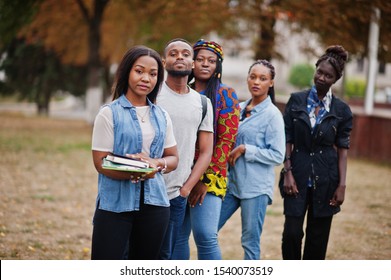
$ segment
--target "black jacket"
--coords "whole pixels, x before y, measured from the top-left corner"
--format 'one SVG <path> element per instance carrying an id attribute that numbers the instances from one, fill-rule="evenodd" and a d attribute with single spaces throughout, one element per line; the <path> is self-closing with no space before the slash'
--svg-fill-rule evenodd
<path id="1" fill-rule="evenodd" d="M 293 143 L 293 149 L 291 155 L 292 173 L 294 177 L 298 188 L 299 194 L 296 198 L 291 196 L 284 196 L 284 214 L 291 216 L 300 216 L 304 215 L 307 207 L 306 199 L 308 188 L 308 180 L 311 175 L 314 184 L 312 197 L 313 201 L 314 217 L 330 216 L 340 211 L 340 207 L 330 206 L 329 202 L 338 186 L 339 180 L 338 159 L 337 148 L 344 148 L 348 149 L 350 144 L 350 134 L 352 127 L 352 113 L 348 105 L 333 95 L 329 111 L 325 116 L 321 123 L 316 126 L 312 135 L 310 121 L 306 106 L 309 90 L 292 94 L 286 106 L 284 116 L 286 139 L 286 143 Z"/>

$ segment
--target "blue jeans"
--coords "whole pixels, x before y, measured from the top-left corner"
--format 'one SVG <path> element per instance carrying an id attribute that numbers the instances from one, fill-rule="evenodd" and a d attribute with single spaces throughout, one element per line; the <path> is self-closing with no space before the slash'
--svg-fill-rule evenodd
<path id="1" fill-rule="evenodd" d="M 169 223 L 161 249 L 159 258 L 163 260 L 171 260 L 176 240 L 183 223 L 185 216 L 187 202 L 187 198 L 181 197 L 183 196 L 179 196 L 175 198 L 170 200 L 170 218 Z"/>
<path id="2" fill-rule="evenodd" d="M 188 260 L 190 256 L 189 240 L 190 232 L 193 231 L 194 240 L 197 246 L 198 258 L 200 260 L 222 260 L 220 248 L 218 242 L 218 225 L 222 202 L 222 199 L 208 192 L 205 197 L 202 205 L 197 204 L 195 207 L 187 207 L 184 223 L 177 239 L 173 255 L 173 259 Z"/>
<path id="3" fill-rule="evenodd" d="M 244 260 L 260 260 L 260 238 L 266 213 L 266 209 L 269 202 L 269 197 L 266 195 L 262 195 L 249 199 L 240 199 L 234 196 L 228 191 L 223 201 L 219 224 L 219 230 L 223 227 L 226 222 L 236 211 L 240 206 L 241 208 L 242 234 L 241 241 L 244 252 Z"/>

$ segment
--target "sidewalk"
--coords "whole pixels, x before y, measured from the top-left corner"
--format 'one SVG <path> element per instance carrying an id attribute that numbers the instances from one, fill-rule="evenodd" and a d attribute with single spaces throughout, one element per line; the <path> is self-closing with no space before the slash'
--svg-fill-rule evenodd
<path id="1" fill-rule="evenodd" d="M 73 119 L 86 120 L 86 114 L 84 102 L 82 99 L 70 95 L 63 100 L 50 103 L 49 110 L 49 117 L 65 119 Z M 21 102 L 19 103 L 0 103 L 0 112 L 8 112 L 21 113 L 27 116 L 32 116 L 37 114 L 37 109 L 34 103 Z M 240 88 L 239 86 L 241 82 L 232 77 L 226 79 L 227 84 L 234 86 L 236 85 L 237 88 L 234 87 L 240 100 L 245 100 L 251 96 L 246 92 L 244 88 Z M 377 108 L 375 107 L 371 116 L 391 119 L 391 109 L 383 108 Z M 355 115 L 365 115 L 364 107 L 359 105 L 353 105 L 349 105 Z M 276 103 L 286 104 L 289 98 L 288 94 L 284 95 L 276 95 Z M 238 87 L 241 90 L 237 90 Z"/>
<path id="2" fill-rule="evenodd" d="M 86 114 L 83 102 L 81 99 L 70 95 L 61 101 L 51 102 L 49 106 L 49 117 L 65 119 L 73 119 L 86 120 Z M 0 103 L 0 112 L 5 112 L 20 113 L 27 116 L 32 116 L 37 115 L 37 107 L 35 103 L 22 102 L 18 103 L 10 103 Z"/>

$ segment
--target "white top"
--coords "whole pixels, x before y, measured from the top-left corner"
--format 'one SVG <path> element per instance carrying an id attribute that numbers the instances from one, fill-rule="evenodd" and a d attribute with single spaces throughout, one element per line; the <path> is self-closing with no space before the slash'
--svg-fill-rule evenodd
<path id="1" fill-rule="evenodd" d="M 92 144 L 92 150 L 102 151 L 109 152 L 113 152 L 114 139 L 113 120 L 112 112 L 110 106 L 104 106 L 99 112 L 95 120 L 93 131 Z M 155 132 L 152 125 L 150 121 L 149 106 L 142 106 L 140 107 L 135 107 L 139 121 L 142 132 L 143 142 L 142 151 L 148 155 L 150 154 L 150 146 L 152 142 L 155 135 Z M 167 121 L 167 130 L 164 148 L 169 148 L 175 146 L 176 142 L 173 131 L 173 127 L 170 116 L 167 112 L 163 110 Z M 140 121 L 144 118 L 144 122 Z"/>
<path id="2" fill-rule="evenodd" d="M 177 142 L 177 146 L 179 158 L 177 169 L 167 174 L 164 174 L 164 178 L 167 186 L 167 190 L 169 199 L 172 199 L 180 195 L 179 190 L 190 176 L 195 154 L 195 148 L 197 137 L 198 128 L 203 131 L 207 131 L 213 133 L 213 109 L 209 98 L 207 104 L 207 112 L 203 121 L 200 126 L 200 124 L 202 117 L 202 106 L 200 94 L 189 87 L 189 93 L 183 94 L 179 94 L 170 89 L 165 82 L 163 84 L 160 93 L 158 94 L 156 103 L 167 111 L 171 118 L 173 125 L 175 138 Z"/>

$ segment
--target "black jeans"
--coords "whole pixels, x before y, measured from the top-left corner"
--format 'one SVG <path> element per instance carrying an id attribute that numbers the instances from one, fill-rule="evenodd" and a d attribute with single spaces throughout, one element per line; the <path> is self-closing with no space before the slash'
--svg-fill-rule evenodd
<path id="1" fill-rule="evenodd" d="M 107 260 L 116 260 L 125 258 L 142 260 L 153 259 L 158 259 L 159 253 L 168 224 L 170 212 L 170 207 L 163 207 L 143 204 L 143 190 L 140 201 L 140 211 L 135 211 L 118 213 L 102 210 L 97 208 L 93 219 L 94 227 L 93 225 L 92 246 L 91 259 L 96 260 L 100 259 Z"/>
<path id="2" fill-rule="evenodd" d="M 308 191 L 307 201 L 308 205 L 307 216 L 306 234 L 304 247 L 303 258 L 305 260 L 325 260 L 327 248 L 331 225 L 333 216 L 323 217 L 313 217 L 312 200 L 312 192 Z M 304 236 L 303 227 L 305 216 L 297 217 L 289 216 L 285 216 L 284 229 L 282 239 L 282 256 L 284 260 L 301 260 L 301 254 L 302 240 Z"/>

